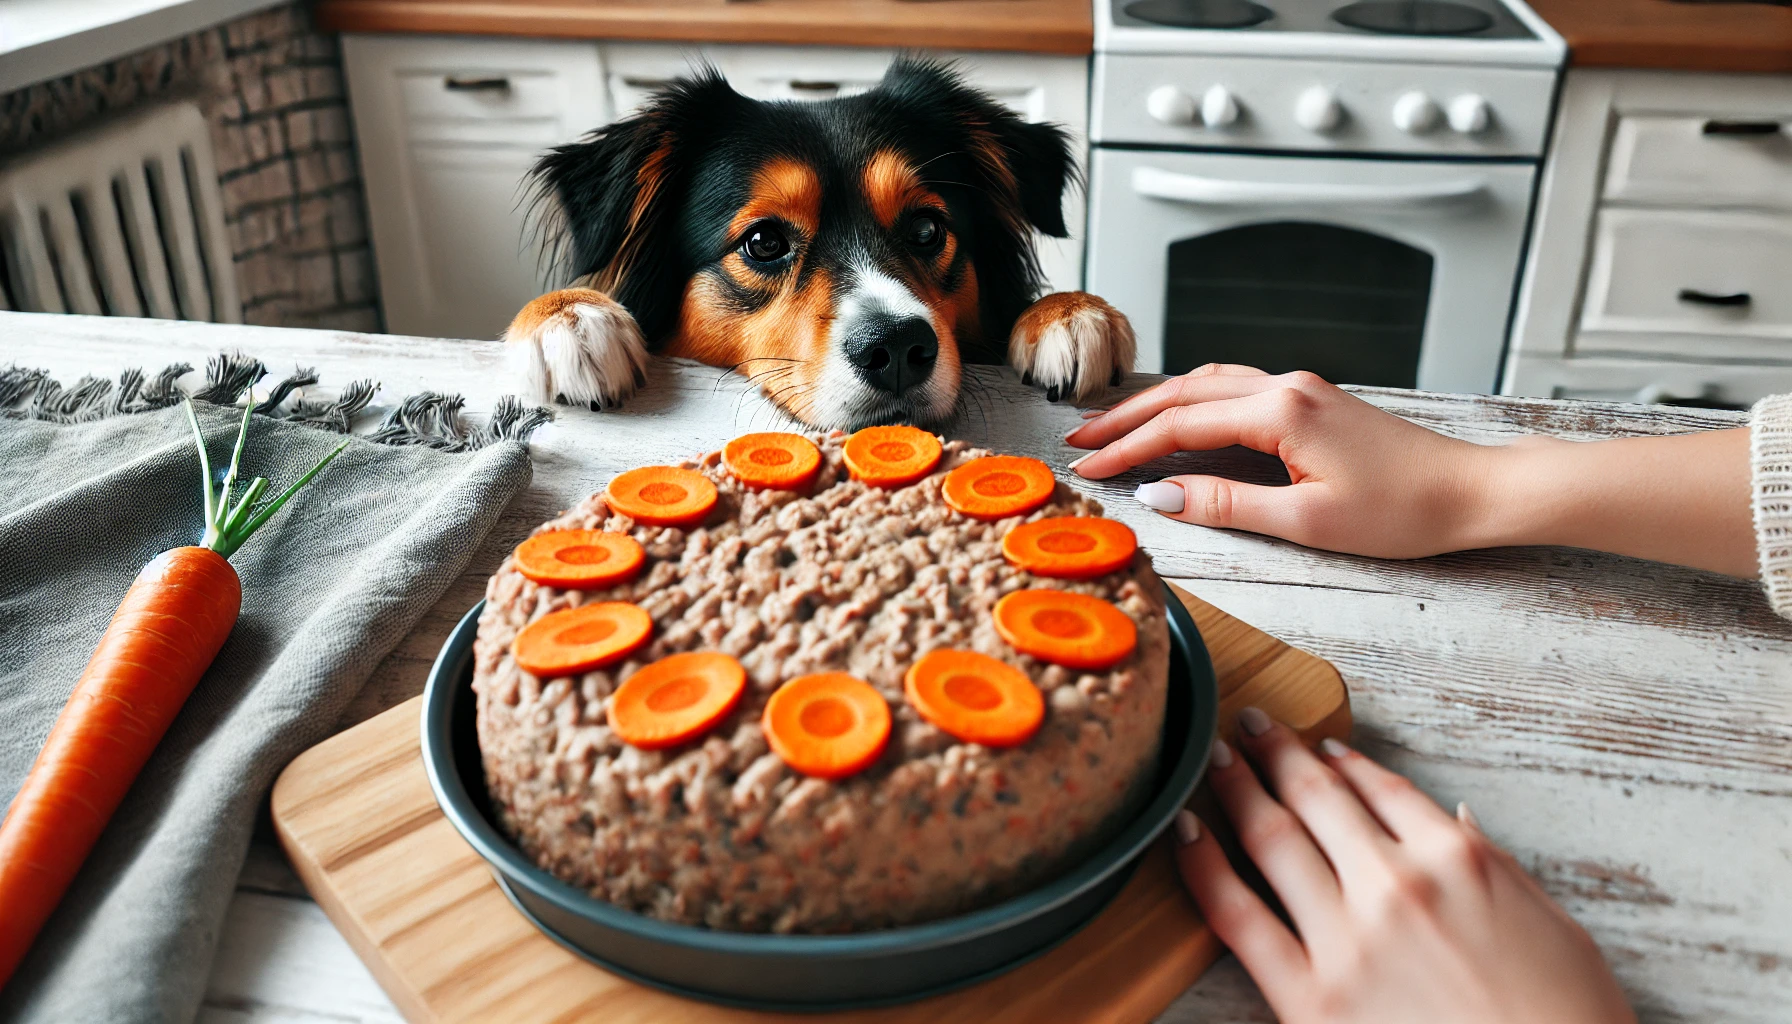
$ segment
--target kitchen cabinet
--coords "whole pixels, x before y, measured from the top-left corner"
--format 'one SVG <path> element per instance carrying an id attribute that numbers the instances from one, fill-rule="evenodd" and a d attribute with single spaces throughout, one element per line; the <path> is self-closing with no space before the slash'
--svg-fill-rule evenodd
<path id="1" fill-rule="evenodd" d="M 538 153 L 633 111 L 661 85 L 705 60 L 723 72 L 738 91 L 762 99 L 823 99 L 854 94 L 874 86 L 897 51 L 842 47 L 749 45 L 685 45 L 638 42 L 524 40 L 350 33 L 343 46 L 387 330 L 396 333 L 446 337 L 495 337 L 524 303 L 564 281 L 550 280 L 529 222 L 523 177 Z M 957 62 L 969 80 L 1032 121 L 1053 121 L 1070 129 L 1077 153 L 1086 151 L 1088 59 L 1078 56 L 981 52 L 941 54 Z M 1079 193 L 1065 199 L 1073 239 L 1040 239 L 1040 262 L 1054 291 L 1081 286 L 1084 203 Z"/>
<path id="2" fill-rule="evenodd" d="M 1540 190 L 1534 229 L 1519 296 L 1502 388 L 1506 394 L 1747 406 L 1765 395 L 1792 389 L 1792 165 L 1792 79 L 1784 76 L 1577 69 L 1567 74 Z"/>

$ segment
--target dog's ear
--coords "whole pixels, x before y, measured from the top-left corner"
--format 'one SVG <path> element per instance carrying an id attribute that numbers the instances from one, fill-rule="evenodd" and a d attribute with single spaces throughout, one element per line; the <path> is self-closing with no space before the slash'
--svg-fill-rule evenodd
<path id="1" fill-rule="evenodd" d="M 674 80 L 636 113 L 595 130 L 578 141 L 549 150 L 530 172 L 534 203 L 550 263 L 561 278 L 586 278 L 629 310 L 651 344 L 674 327 L 685 277 L 677 234 L 678 196 L 716 124 L 724 123 L 734 105 L 745 102 L 716 69 L 707 66 L 691 76 Z"/>
<path id="2" fill-rule="evenodd" d="M 1076 181 L 1076 167 L 1066 132 L 1054 124 L 1028 122 L 990 96 L 967 85 L 948 64 L 903 55 L 887 71 L 879 88 L 899 114 L 918 120 L 972 160 L 978 180 L 976 184 L 1016 227 L 1029 226 L 1054 238 L 1068 235 L 1062 212 L 1063 195 Z"/>

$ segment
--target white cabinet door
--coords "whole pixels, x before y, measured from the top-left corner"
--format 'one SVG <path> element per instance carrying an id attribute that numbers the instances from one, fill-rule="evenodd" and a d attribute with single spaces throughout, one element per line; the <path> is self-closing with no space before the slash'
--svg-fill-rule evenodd
<path id="1" fill-rule="evenodd" d="M 597 44 L 425 37 L 348 35 L 344 52 L 387 331 L 410 335 L 495 338 L 518 309 L 545 289 L 536 245 L 527 233 L 523 177 L 543 149 L 575 138 L 609 120 Z"/>
<path id="2" fill-rule="evenodd" d="M 653 89 L 707 61 L 723 72 L 737 91 L 761 99 L 824 99 L 855 94 L 875 86 L 898 50 L 785 46 L 706 45 L 697 47 L 649 43 L 604 43 L 603 56 L 610 102 L 619 117 L 646 101 Z M 954 62 L 970 82 L 1031 121 L 1051 121 L 1069 130 L 1079 171 L 1086 167 L 1088 110 L 1088 61 L 1084 57 L 984 52 L 942 52 L 934 55 Z M 1064 198 L 1064 216 L 1072 237 L 1057 240 L 1036 235 L 1039 257 L 1051 291 L 1081 288 L 1086 220 L 1084 195 L 1074 190 Z"/>

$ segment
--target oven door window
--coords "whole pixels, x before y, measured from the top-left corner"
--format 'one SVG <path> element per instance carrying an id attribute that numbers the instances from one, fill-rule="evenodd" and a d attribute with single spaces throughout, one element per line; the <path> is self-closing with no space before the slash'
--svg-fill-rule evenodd
<path id="1" fill-rule="evenodd" d="M 1307 369 L 1335 383 L 1415 388 L 1433 275 L 1431 254 L 1383 235 L 1322 223 L 1283 221 L 1239 226 L 1169 244 L 1164 311 L 1164 371 L 1176 375 L 1210 362 L 1246 364 L 1276 373 Z"/>

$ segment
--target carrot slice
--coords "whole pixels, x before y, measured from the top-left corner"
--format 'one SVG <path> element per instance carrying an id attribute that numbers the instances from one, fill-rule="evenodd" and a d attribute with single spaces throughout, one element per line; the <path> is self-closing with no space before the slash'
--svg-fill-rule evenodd
<path id="1" fill-rule="evenodd" d="M 941 458 L 942 448 L 938 438 L 930 432 L 910 426 L 890 425 L 863 428 L 848 437 L 843 448 L 844 460 L 853 478 L 871 486 L 894 488 L 914 483 L 931 473 Z"/>
<path id="2" fill-rule="evenodd" d="M 645 551 L 637 541 L 624 534 L 587 530 L 567 530 L 539 534 L 524 541 L 515 551 L 518 571 L 539 584 L 571 589 L 599 589 L 626 582 L 637 575 L 645 560 Z"/>
<path id="3" fill-rule="evenodd" d="M 570 675 L 614 664 L 648 643 L 654 623 L 646 611 L 633 604 L 625 602 L 599 602 L 553 612 L 531 623 L 520 632 L 513 643 L 513 656 L 520 667 L 536 676 L 544 678 Z"/>
<path id="4" fill-rule="evenodd" d="M 1007 532 L 1002 541 L 1003 554 L 1011 564 L 1040 576 L 1078 579 L 1095 577 L 1119 570 L 1130 564 L 1137 549 L 1136 537 L 1129 527 L 1115 520 L 1093 517 L 1054 517 L 1020 525 Z"/>
<path id="5" fill-rule="evenodd" d="M 620 738 L 638 748 L 652 750 L 681 744 L 710 730 L 736 707 L 746 687 L 746 672 L 739 660 L 720 652 L 700 651 L 667 655 L 632 674 L 612 696 L 608 713 L 609 724 Z"/>
<path id="6" fill-rule="evenodd" d="M 766 432 L 743 435 L 728 442 L 723 449 L 723 461 L 730 471 L 742 484 L 755 489 L 803 489 L 815 478 L 821 463 L 821 452 L 811 441 L 801 435 L 785 432 Z"/>
<path id="7" fill-rule="evenodd" d="M 997 455 L 972 460 L 948 472 L 943 485 L 942 495 L 949 506 L 964 514 L 980 520 L 993 520 L 1029 512 L 1044 504 L 1052 495 L 1057 483 L 1049 466 L 1040 460 L 1025 457 Z"/>
<path id="8" fill-rule="evenodd" d="M 710 479 L 695 471 L 678 467 L 648 466 L 624 472 L 612 479 L 606 491 L 606 502 L 612 510 L 631 517 L 645 525 L 686 527 L 700 523 L 717 503 L 717 491 Z"/>
<path id="9" fill-rule="evenodd" d="M 972 651 L 936 648 L 914 663 L 905 675 L 905 693 L 910 704 L 925 719 L 960 740 L 992 747 L 1008 747 L 1024 743 L 1036 733 L 1044 718 L 1044 700 L 1039 688 L 1021 670 L 992 657 Z"/>
<path id="10" fill-rule="evenodd" d="M 762 718 L 762 728 L 772 749 L 791 767 L 806 775 L 828 779 L 844 778 L 870 767 L 881 755 L 891 732 L 891 715 L 885 698 L 870 684 L 845 673 L 831 672 L 802 676 L 788 681 L 770 696 Z"/>
<path id="11" fill-rule="evenodd" d="M 994 624 L 1001 637 L 1018 650 L 1050 662 L 1074 668 L 1107 669 L 1130 657 L 1137 645 L 1137 629 L 1132 620 L 1112 603 L 1085 595 L 1058 590 L 1036 589 L 1011 592 L 998 601 L 994 610 Z"/>

